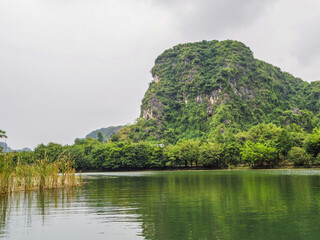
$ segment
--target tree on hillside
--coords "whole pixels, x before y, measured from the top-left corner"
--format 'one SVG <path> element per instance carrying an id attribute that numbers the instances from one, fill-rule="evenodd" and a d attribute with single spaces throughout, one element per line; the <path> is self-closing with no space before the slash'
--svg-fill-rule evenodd
<path id="1" fill-rule="evenodd" d="M 1 130 L 0 131 L 0 138 L 7 138 L 6 133 L 5 131 Z"/>
<path id="2" fill-rule="evenodd" d="M 244 146 L 241 150 L 242 160 L 250 165 L 252 168 L 263 167 L 267 166 L 272 167 L 278 164 L 278 150 L 270 144 L 268 143 L 263 143 L 259 142 L 257 143 L 251 142 L 250 140 L 246 142 Z"/>
<path id="3" fill-rule="evenodd" d="M 193 140 L 182 140 L 179 144 L 180 149 L 179 152 L 179 159 L 180 159 L 185 162 L 185 167 L 189 166 L 188 165 L 188 163 L 189 163 L 191 167 L 194 161 L 198 166 L 199 150 L 199 144 L 197 141 Z"/>
<path id="4" fill-rule="evenodd" d="M 293 147 L 288 153 L 288 159 L 293 162 L 295 166 L 302 166 L 309 165 L 312 159 L 312 156 L 309 154 L 307 152 L 304 148 L 297 147 Z"/>
<path id="5" fill-rule="evenodd" d="M 203 166 L 207 167 L 216 168 L 224 168 L 226 165 L 221 156 L 221 144 L 217 142 L 211 142 L 213 143 L 209 143 L 203 144 L 200 148 L 200 155 L 199 159 Z"/>
<path id="6" fill-rule="evenodd" d="M 99 143 L 100 142 L 103 142 L 104 140 L 104 138 L 100 130 L 97 134 L 98 138 Z"/>
<path id="7" fill-rule="evenodd" d="M 7 138 L 6 134 L 5 136 L 6 132 L 2 130 L 0 130 L 0 131 L 0 138 Z M 2 152 L 2 148 L 3 149 L 0 145 L 0 152 Z"/>
<path id="8" fill-rule="evenodd" d="M 291 136 L 288 132 L 287 130 L 283 129 L 280 133 L 276 140 L 274 142 L 275 147 L 279 150 L 279 152 L 282 156 L 286 157 L 291 148 L 292 148 L 294 144 L 293 140 Z"/>
<path id="9" fill-rule="evenodd" d="M 34 150 L 35 156 L 41 159 L 44 159 L 46 158 L 50 161 L 48 162 L 53 162 L 57 160 L 58 160 L 59 156 L 63 153 L 64 149 L 64 147 L 60 144 L 51 142 L 46 145 L 42 144 L 39 144 Z"/>
<path id="10" fill-rule="evenodd" d="M 305 140 L 304 146 L 307 152 L 313 156 L 313 157 L 317 157 L 317 156 L 320 152 L 320 130 L 316 128 L 312 131 L 314 132 Z"/>

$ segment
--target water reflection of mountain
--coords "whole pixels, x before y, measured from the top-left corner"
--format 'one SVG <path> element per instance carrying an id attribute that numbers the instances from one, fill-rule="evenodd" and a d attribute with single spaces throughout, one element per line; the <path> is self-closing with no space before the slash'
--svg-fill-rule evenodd
<path id="1" fill-rule="evenodd" d="M 46 191 L 42 193 L 35 192 L 16 194 L 10 197 L 1 197 L 0 205 L 1 209 L 0 236 L 9 233 L 14 223 L 12 216 L 16 219 L 17 214 L 24 217 L 25 226 L 32 229 L 34 219 L 41 217 L 43 227 L 59 218 L 62 222 L 66 217 L 74 221 L 84 218 L 83 230 L 91 223 L 101 224 L 101 228 L 110 231 L 117 231 L 127 237 L 133 234 L 138 238 L 153 239 L 316 239 L 320 232 L 318 224 L 320 194 L 318 190 L 320 186 L 320 175 L 285 175 L 280 172 L 266 173 L 262 171 L 204 171 L 202 172 L 163 172 L 152 174 L 127 176 L 123 174 L 110 177 L 100 176 L 88 177 L 83 187 L 73 191 Z M 84 231 L 80 229 L 68 229 L 72 231 Z M 120 237 L 115 239 L 125 239 Z"/>

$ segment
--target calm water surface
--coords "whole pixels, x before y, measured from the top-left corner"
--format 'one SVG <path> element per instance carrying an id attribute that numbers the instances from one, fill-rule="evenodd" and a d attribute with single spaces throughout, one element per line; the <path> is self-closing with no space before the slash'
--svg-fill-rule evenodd
<path id="1" fill-rule="evenodd" d="M 320 239 L 320 170 L 288 170 L 244 171 L 190 171 L 156 172 L 106 173 L 83 175 L 85 183 L 82 187 L 71 190 L 61 190 L 40 192 L 18 193 L 5 197 L 0 197 L 0 239 L 20 240 L 67 239 L 85 240 L 90 239 L 98 240 L 103 239 L 157 239 L 166 240 L 211 239 Z"/>

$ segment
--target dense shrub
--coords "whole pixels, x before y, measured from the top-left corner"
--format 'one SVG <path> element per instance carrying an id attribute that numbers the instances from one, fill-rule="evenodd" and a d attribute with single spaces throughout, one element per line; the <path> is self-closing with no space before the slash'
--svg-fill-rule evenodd
<path id="1" fill-rule="evenodd" d="M 293 162 L 295 166 L 305 166 L 310 164 L 312 159 L 312 157 L 310 154 L 309 155 L 305 149 L 298 147 L 294 147 L 289 151 L 288 156 L 288 160 Z"/>

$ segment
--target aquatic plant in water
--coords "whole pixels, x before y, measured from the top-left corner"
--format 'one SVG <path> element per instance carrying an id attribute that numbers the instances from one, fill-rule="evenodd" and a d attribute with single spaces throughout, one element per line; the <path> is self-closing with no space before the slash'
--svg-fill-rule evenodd
<path id="1" fill-rule="evenodd" d="M 14 159 L 13 154 L 2 154 L 0 156 L 0 194 L 4 194 L 21 190 L 33 190 L 37 189 L 41 190 L 50 188 L 69 187 L 77 186 L 81 184 L 81 177 L 75 175 L 75 170 L 73 167 L 73 162 L 70 155 L 61 155 L 56 162 L 49 162 L 47 157 L 40 159 L 36 159 L 33 164 L 21 164 L 18 159 Z"/>

